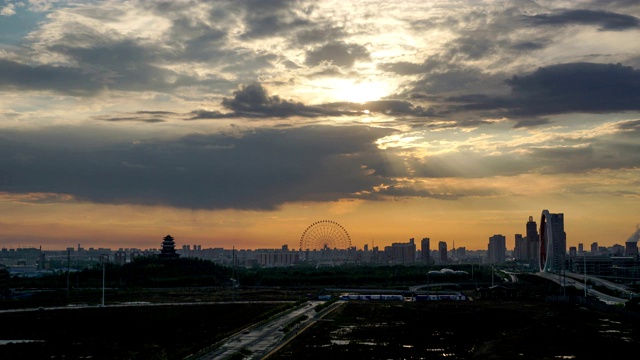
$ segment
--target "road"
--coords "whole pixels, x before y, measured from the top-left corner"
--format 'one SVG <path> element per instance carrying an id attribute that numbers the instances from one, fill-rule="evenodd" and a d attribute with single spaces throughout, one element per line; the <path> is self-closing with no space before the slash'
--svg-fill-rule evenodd
<path id="1" fill-rule="evenodd" d="M 537 275 L 553 281 L 561 285 L 575 287 L 584 291 L 584 278 L 582 274 L 571 273 L 567 272 L 564 277 L 557 274 L 542 272 L 538 272 Z M 597 291 L 598 290 L 588 288 L 587 293 L 596 297 L 605 303 L 613 305 L 618 304 L 624 304 L 628 299 L 613 296 Z M 595 277 L 587 276 L 588 279 L 595 282 L 599 285 L 605 286 L 611 289 L 621 291 L 630 297 L 638 295 L 623 287 L 619 284 L 614 283 Z"/>
<path id="2" fill-rule="evenodd" d="M 195 357 L 190 357 L 189 360 L 207 360 L 224 359 L 241 352 L 246 353 L 244 360 L 261 359 L 273 349 L 284 339 L 286 335 L 281 329 L 298 317 L 302 315 L 306 315 L 310 319 L 314 318 L 316 314 L 315 307 L 325 301 L 310 301 L 302 306 L 294 309 L 264 324 L 256 325 L 250 327 L 226 339 L 223 344 L 210 352 L 206 354 Z"/>
<path id="3" fill-rule="evenodd" d="M 299 306 L 287 311 L 272 319 L 262 324 L 255 324 L 225 339 L 221 345 L 217 345 L 209 352 L 187 356 L 187 360 L 203 360 L 226 359 L 235 354 L 245 353 L 244 360 L 264 359 L 305 329 L 310 326 L 337 306 L 343 303 L 337 302 L 317 314 L 315 307 L 326 301 L 309 301 Z M 1 313 L 9 312 L 67 310 L 94 308 L 102 306 L 82 305 L 71 305 L 58 307 L 0 310 Z M 193 303 L 164 303 L 130 302 L 132 303 L 107 305 L 103 308 L 128 307 L 193 305 Z M 282 331 L 286 326 L 301 315 L 305 315 L 307 320 L 299 323 L 286 333 Z M 213 302 L 210 304 L 219 304 L 222 302 Z M 274 303 L 282 303 L 282 301 L 274 301 Z"/>

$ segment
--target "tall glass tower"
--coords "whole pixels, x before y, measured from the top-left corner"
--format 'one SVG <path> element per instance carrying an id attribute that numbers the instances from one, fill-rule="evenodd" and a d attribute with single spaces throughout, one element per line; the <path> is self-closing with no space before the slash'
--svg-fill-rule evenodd
<path id="1" fill-rule="evenodd" d="M 539 236 L 537 228 L 537 223 L 533 220 L 533 216 L 530 216 L 528 221 L 526 224 L 526 245 L 525 255 L 528 262 L 531 266 L 535 266 L 537 263 L 539 255 Z"/>
<path id="2" fill-rule="evenodd" d="M 543 210 L 541 217 L 540 232 L 539 263 L 540 271 L 549 272 L 559 272 L 564 270 L 566 253 L 566 234 L 564 230 L 564 217 L 562 213 L 551 213 L 547 210 Z"/>

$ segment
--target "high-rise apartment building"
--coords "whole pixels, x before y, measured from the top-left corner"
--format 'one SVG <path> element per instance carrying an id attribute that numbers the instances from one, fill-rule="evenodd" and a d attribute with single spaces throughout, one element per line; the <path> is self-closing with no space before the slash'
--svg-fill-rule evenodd
<path id="1" fill-rule="evenodd" d="M 394 243 L 389 247 L 387 247 L 389 252 L 387 255 L 388 257 L 393 263 L 400 264 L 415 262 L 416 248 L 414 238 L 410 238 L 408 243 Z"/>
<path id="2" fill-rule="evenodd" d="M 489 238 L 488 251 L 487 255 L 489 263 L 500 263 L 505 262 L 506 258 L 506 237 L 500 234 L 496 234 Z"/>
<path id="3" fill-rule="evenodd" d="M 126 262 L 126 253 L 123 251 L 118 251 L 113 254 L 114 262 L 115 264 L 120 265 L 124 265 Z"/>
<path id="4" fill-rule="evenodd" d="M 526 261 L 528 260 L 527 255 L 527 245 L 526 238 L 521 234 L 515 234 L 514 241 L 514 259 L 520 262 Z"/>
<path id="5" fill-rule="evenodd" d="M 430 238 L 426 237 L 421 240 L 421 260 L 426 263 L 430 263 Z"/>
<path id="6" fill-rule="evenodd" d="M 440 241 L 438 245 L 438 247 L 440 263 L 444 264 L 448 262 L 447 246 L 446 242 L 442 241 Z"/>

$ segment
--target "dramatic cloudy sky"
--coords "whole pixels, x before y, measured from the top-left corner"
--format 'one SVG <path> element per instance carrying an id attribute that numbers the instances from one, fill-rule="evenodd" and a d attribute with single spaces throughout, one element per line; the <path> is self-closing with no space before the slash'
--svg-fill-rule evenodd
<path id="1" fill-rule="evenodd" d="M 58 250 L 67 246 L 159 248 L 165 234 L 174 235 L 177 245 L 232 248 L 298 247 L 303 231 L 316 220 L 334 220 L 348 230 L 353 246 L 381 246 L 425 237 L 451 246 L 485 250 L 490 236 L 503 233 L 512 249 L 515 233 L 523 233 L 530 215 L 539 223 L 541 212 L 564 213 L 568 246 L 624 244 L 640 221 L 640 7 L 638 1 L 295 1 L 231 0 L 223 1 L 171 0 L 94 1 L 26 0 L 0 3 L 0 247 L 32 246 Z"/>

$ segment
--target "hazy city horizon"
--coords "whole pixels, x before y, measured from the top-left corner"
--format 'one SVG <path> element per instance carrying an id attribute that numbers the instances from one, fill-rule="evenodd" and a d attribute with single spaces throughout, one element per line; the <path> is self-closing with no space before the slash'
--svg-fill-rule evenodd
<path id="1" fill-rule="evenodd" d="M 156 242 L 157 246 L 150 245 L 146 247 L 121 245 L 111 246 L 107 243 L 103 243 L 99 245 L 92 245 L 92 242 L 84 243 L 79 242 L 74 244 L 68 243 L 59 247 L 25 244 L 21 244 L 18 246 L 8 246 L 2 241 L 0 241 L 0 248 L 8 249 L 31 248 L 53 251 L 67 250 L 69 248 L 76 249 L 81 246 L 86 249 L 93 248 L 97 249 L 101 248 L 108 249 L 122 249 L 131 248 L 143 250 L 157 250 L 161 249 L 162 238 L 167 235 L 172 235 L 181 246 L 199 246 L 204 249 L 213 249 L 217 248 L 243 250 L 276 249 L 281 249 L 284 245 L 290 250 L 298 250 L 300 247 L 300 239 L 295 243 L 284 243 L 271 247 L 236 247 L 235 245 L 227 246 L 205 245 L 197 243 L 186 243 L 174 234 L 164 234 L 159 236 Z M 597 243 L 600 247 L 610 248 L 616 246 L 624 246 L 625 243 L 630 241 L 637 242 L 640 240 L 640 225 L 636 225 L 635 231 L 625 238 L 618 241 L 600 242 L 595 239 L 591 240 L 581 241 L 574 240 L 567 236 L 567 247 L 573 246 L 577 247 L 581 244 L 586 248 L 590 247 L 592 243 Z M 486 251 L 491 237 L 495 235 L 501 235 L 506 237 L 507 250 L 513 250 L 515 246 L 516 236 L 526 234 L 525 224 L 523 230 L 517 233 L 511 234 L 494 233 L 486 237 L 486 243 L 484 247 L 471 248 L 466 246 L 464 242 L 456 244 L 455 241 L 447 242 L 446 240 L 432 239 L 436 244 L 441 241 L 445 242 L 449 248 L 464 248 L 470 251 Z M 357 250 L 362 250 L 366 247 L 369 249 L 376 247 L 384 249 L 385 246 L 389 246 L 395 243 L 401 243 L 408 242 L 410 238 L 418 241 L 425 237 L 431 238 L 427 236 L 422 237 L 409 237 L 388 243 L 377 244 L 373 242 L 369 244 L 364 244 L 360 246 L 350 245 Z M 537 222 L 535 226 L 540 226 Z"/>

